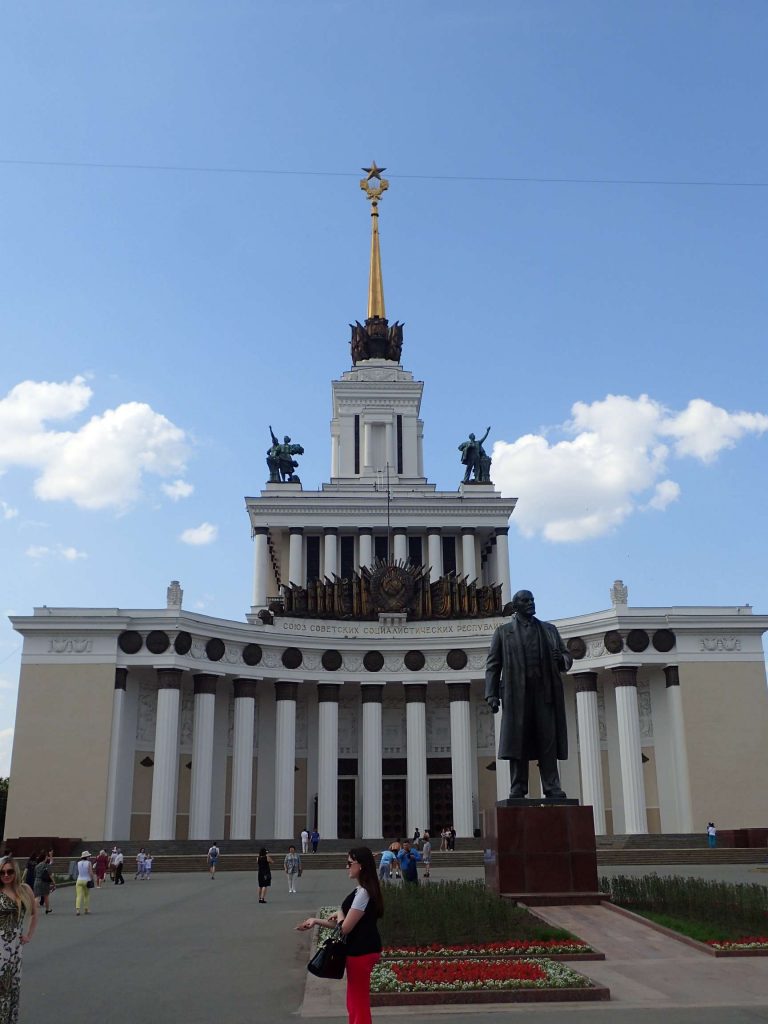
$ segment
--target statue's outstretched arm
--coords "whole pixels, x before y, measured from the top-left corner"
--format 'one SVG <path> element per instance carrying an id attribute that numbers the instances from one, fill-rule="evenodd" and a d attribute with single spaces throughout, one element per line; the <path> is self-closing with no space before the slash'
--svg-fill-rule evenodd
<path id="1" fill-rule="evenodd" d="M 481 446 L 487 438 L 490 432 L 491 428 L 490 425 L 487 429 L 480 442 Z"/>

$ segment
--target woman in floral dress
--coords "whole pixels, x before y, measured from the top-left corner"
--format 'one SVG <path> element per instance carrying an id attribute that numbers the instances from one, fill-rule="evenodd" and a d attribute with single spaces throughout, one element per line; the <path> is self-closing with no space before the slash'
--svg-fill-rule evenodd
<path id="1" fill-rule="evenodd" d="M 0 863 L 0 1024 L 18 1024 L 22 959 L 22 946 L 32 939 L 37 924 L 37 903 L 31 890 L 22 880 L 17 866 L 12 857 L 4 857 Z M 29 926 L 25 933 L 26 922 Z"/>

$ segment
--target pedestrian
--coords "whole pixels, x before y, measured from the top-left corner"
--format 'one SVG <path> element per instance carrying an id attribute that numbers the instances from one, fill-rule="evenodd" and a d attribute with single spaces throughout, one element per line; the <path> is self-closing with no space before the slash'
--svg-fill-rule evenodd
<path id="1" fill-rule="evenodd" d="M 389 882 L 391 877 L 392 865 L 396 858 L 394 852 L 390 849 L 386 849 L 380 853 L 379 874 L 379 880 L 382 882 Z"/>
<path id="2" fill-rule="evenodd" d="M 267 890 L 271 885 L 271 867 L 273 860 L 265 847 L 262 847 L 259 852 L 257 864 L 259 895 L 259 903 L 267 904 L 266 896 Z"/>
<path id="3" fill-rule="evenodd" d="M 34 886 L 34 896 L 38 899 L 40 906 L 45 907 L 45 913 L 48 914 L 52 912 L 50 905 L 50 894 L 55 891 L 55 884 L 52 872 L 52 863 L 43 849 L 38 855 L 37 862 L 35 869 Z"/>
<path id="4" fill-rule="evenodd" d="M 145 854 L 142 878 L 144 880 L 149 880 L 151 877 L 153 862 L 153 857 L 150 850 L 147 850 Z"/>
<path id="5" fill-rule="evenodd" d="M 307 854 L 309 851 L 310 834 L 305 825 L 305 827 L 302 829 L 301 836 L 302 854 Z"/>
<path id="6" fill-rule="evenodd" d="M 421 834 L 420 830 L 417 826 L 414 830 L 412 841 L 412 845 L 418 850 L 421 838 Z"/>
<path id="7" fill-rule="evenodd" d="M 417 863 L 421 858 L 419 852 L 412 848 L 410 841 L 406 840 L 403 844 L 398 856 L 402 877 L 405 882 L 413 884 L 418 884 L 418 878 Z"/>
<path id="8" fill-rule="evenodd" d="M 423 843 L 421 853 L 422 861 L 424 869 L 424 878 L 428 879 L 430 876 L 431 857 L 432 847 L 429 832 L 425 831 L 423 837 Z"/>
<path id="9" fill-rule="evenodd" d="M 5 1024 L 17 1024 L 19 1017 L 22 953 L 21 947 L 31 941 L 37 926 L 38 907 L 33 892 L 22 880 L 17 866 L 12 857 L 4 857 L 0 863 L 0 1020 Z"/>
<path id="10" fill-rule="evenodd" d="M 215 880 L 215 878 L 217 863 L 220 853 L 219 848 L 215 841 L 214 842 L 208 851 L 207 858 L 208 869 L 211 880 Z"/>
<path id="11" fill-rule="evenodd" d="M 313 854 L 317 852 L 318 846 L 320 839 L 320 835 L 316 827 L 312 831 L 310 836 L 312 851 Z"/>
<path id="12" fill-rule="evenodd" d="M 347 861 L 348 876 L 357 886 L 344 900 L 340 910 L 327 919 L 308 918 L 297 926 L 297 930 L 307 930 L 313 927 L 332 928 L 339 925 L 346 938 L 346 963 L 348 1024 L 371 1024 L 370 993 L 370 979 L 372 971 L 381 956 L 382 945 L 376 921 L 383 916 L 383 899 L 377 876 L 375 861 L 371 850 L 365 846 L 349 850 Z"/>
<path id="13" fill-rule="evenodd" d="M 80 916 L 82 905 L 87 916 L 90 912 L 89 905 L 90 889 L 94 887 L 94 874 L 89 851 L 85 849 L 81 854 L 80 858 L 77 863 L 76 894 L 76 916 Z"/>
<path id="14" fill-rule="evenodd" d="M 138 880 L 143 874 L 143 870 L 145 855 L 145 848 L 142 846 L 136 856 L 136 865 L 135 880 Z"/>
<path id="15" fill-rule="evenodd" d="M 96 883 L 96 888 L 101 888 L 106 875 L 109 859 L 104 849 L 101 849 L 96 859 L 95 867 Z"/>
<path id="16" fill-rule="evenodd" d="M 33 854 L 29 857 L 25 866 L 23 880 L 25 884 L 29 886 L 30 889 L 33 889 L 34 885 L 35 870 L 37 863 L 37 856 Z"/>
<path id="17" fill-rule="evenodd" d="M 291 845 L 284 860 L 284 868 L 288 877 L 289 889 L 289 893 L 296 893 L 296 879 L 302 875 L 302 868 L 301 857 L 296 851 L 295 846 Z"/>
<path id="18" fill-rule="evenodd" d="M 708 844 L 709 848 L 716 848 L 716 828 L 714 822 L 710 821 L 708 823 L 706 831 L 708 840 Z"/>
<path id="19" fill-rule="evenodd" d="M 121 849 L 118 847 L 115 856 L 115 864 L 114 885 L 122 885 L 126 883 L 123 876 L 124 860 L 124 856 Z"/>
<path id="20" fill-rule="evenodd" d="M 394 859 L 391 864 L 390 878 L 400 879 L 401 877 L 400 871 L 399 856 L 402 847 L 399 838 L 390 845 L 390 849 L 394 855 Z"/>
<path id="21" fill-rule="evenodd" d="M 455 851 L 455 845 L 457 834 L 455 829 L 453 825 L 451 825 L 448 831 L 448 849 L 451 853 Z"/>
<path id="22" fill-rule="evenodd" d="M 118 851 L 118 847 L 115 845 L 112 850 L 110 854 L 109 861 L 109 872 L 111 881 L 114 883 L 115 879 L 116 867 L 116 859 Z"/>
<path id="23" fill-rule="evenodd" d="M 440 851 L 444 852 L 448 850 L 448 844 L 449 832 L 446 826 L 441 831 L 441 838 Z"/>

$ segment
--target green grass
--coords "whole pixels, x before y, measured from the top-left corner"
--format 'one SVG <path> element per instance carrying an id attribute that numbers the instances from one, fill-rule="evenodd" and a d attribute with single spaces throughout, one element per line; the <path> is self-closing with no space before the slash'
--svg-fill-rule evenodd
<path id="1" fill-rule="evenodd" d="M 482 882 L 445 882 L 440 884 L 391 886 L 384 886 L 385 913 L 379 927 L 384 945 L 410 946 L 434 943 L 449 944 L 490 942 L 504 940 L 541 940 L 574 938 L 567 931 L 549 926 L 525 910 L 491 893 Z"/>
<path id="2" fill-rule="evenodd" d="M 731 940 L 743 937 L 743 930 L 711 925 L 694 919 L 678 917 L 646 910 L 644 911 L 636 911 L 639 915 L 665 927 L 701 942 Z"/>

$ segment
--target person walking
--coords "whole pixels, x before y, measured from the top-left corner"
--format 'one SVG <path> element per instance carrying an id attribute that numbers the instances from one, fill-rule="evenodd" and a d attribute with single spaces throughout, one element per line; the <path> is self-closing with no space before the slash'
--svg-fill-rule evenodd
<path id="1" fill-rule="evenodd" d="M 25 866 L 23 880 L 25 884 L 29 886 L 30 890 L 34 888 L 35 869 L 37 864 L 37 856 L 33 854 L 28 859 Z"/>
<path id="2" fill-rule="evenodd" d="M 118 847 L 114 845 L 109 857 L 109 870 L 110 878 L 113 883 L 115 882 L 116 862 L 118 851 Z"/>
<path id="3" fill-rule="evenodd" d="M 296 879 L 301 876 L 302 870 L 301 857 L 296 851 L 295 846 L 291 845 L 284 860 L 284 868 L 288 877 L 289 889 L 289 893 L 296 893 Z"/>
<path id="4" fill-rule="evenodd" d="M 302 830 L 300 838 L 301 838 L 302 854 L 306 855 L 309 851 L 310 833 L 305 826 Z"/>
<path id="5" fill-rule="evenodd" d="M 136 856 L 136 870 L 134 880 L 137 880 L 142 877 L 145 857 L 145 848 L 142 846 Z"/>
<path id="6" fill-rule="evenodd" d="M 35 869 L 34 884 L 34 896 L 38 899 L 40 906 L 45 907 L 45 913 L 48 914 L 52 912 L 50 905 L 50 894 L 55 891 L 55 885 L 52 873 L 52 862 L 44 851 L 40 851 Z"/>
<path id="7" fill-rule="evenodd" d="M 716 828 L 714 822 L 710 821 L 707 826 L 706 830 L 709 848 L 716 848 Z"/>
<path id="8" fill-rule="evenodd" d="M 421 857 L 424 869 L 424 879 L 428 879 L 430 877 L 431 855 L 432 849 L 429 831 L 425 831 L 423 835 L 423 841 L 421 853 Z"/>
<path id="9" fill-rule="evenodd" d="M 217 863 L 220 853 L 218 845 L 214 842 L 208 851 L 207 860 L 209 873 L 211 880 L 215 880 L 216 869 Z"/>
<path id="10" fill-rule="evenodd" d="M 89 907 L 90 890 L 94 885 L 94 874 L 89 851 L 85 849 L 81 854 L 80 858 L 77 863 L 76 894 L 76 916 L 80 916 L 82 906 L 86 915 L 90 914 Z"/>
<path id="11" fill-rule="evenodd" d="M 114 879 L 114 885 L 124 885 L 125 881 L 123 876 L 124 860 L 124 856 L 121 849 L 118 847 L 115 855 L 114 866 L 115 870 Z"/>
<path id="12" fill-rule="evenodd" d="M 413 884 L 418 884 L 418 878 L 417 863 L 421 858 L 417 850 L 413 849 L 410 842 L 405 840 L 398 854 L 398 859 L 403 880 L 408 883 Z"/>
<path id="13" fill-rule="evenodd" d="M 259 903 L 267 904 L 266 896 L 267 890 L 271 885 L 271 866 L 274 861 L 263 846 L 259 852 L 257 864 L 259 895 Z"/>
<path id="14" fill-rule="evenodd" d="M 382 851 L 381 850 L 378 876 L 380 882 L 386 882 L 390 881 L 393 862 L 396 860 L 394 852 L 389 848 Z"/>
<path id="15" fill-rule="evenodd" d="M 4 857 L 0 863 L 0 1023 L 5 1024 L 18 1024 L 19 1016 L 22 958 L 22 946 L 31 941 L 37 926 L 38 905 L 32 890 L 21 878 L 18 867 L 12 857 Z"/>
<path id="16" fill-rule="evenodd" d="M 346 939 L 347 958 L 346 963 L 348 1024 L 371 1024 L 370 979 L 373 968 L 380 959 L 382 944 L 377 924 L 383 913 L 383 899 L 377 876 L 374 856 L 368 847 L 350 849 L 347 860 L 348 877 L 356 884 L 356 888 L 345 898 L 339 911 L 327 919 L 310 917 L 295 927 L 302 932 L 313 927 L 332 928 L 339 924 Z"/>
<path id="17" fill-rule="evenodd" d="M 105 850 L 102 849 L 96 859 L 94 870 L 95 870 L 96 882 L 96 888 L 101 888 L 105 878 L 109 860 Z"/>
<path id="18" fill-rule="evenodd" d="M 317 828 L 313 828 L 310 838 L 311 842 L 312 852 L 313 854 L 317 852 L 318 846 L 320 839 L 320 835 Z"/>
<path id="19" fill-rule="evenodd" d="M 147 850 L 145 854 L 142 878 L 144 880 L 149 880 L 151 877 L 153 861 L 153 857 L 150 850 Z"/>

